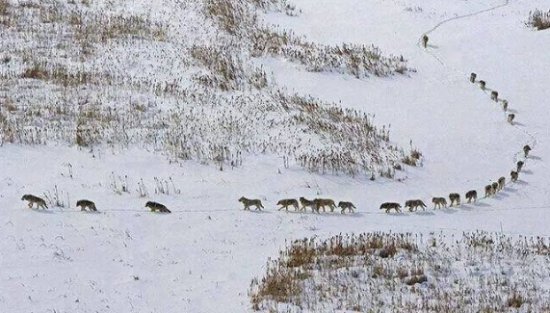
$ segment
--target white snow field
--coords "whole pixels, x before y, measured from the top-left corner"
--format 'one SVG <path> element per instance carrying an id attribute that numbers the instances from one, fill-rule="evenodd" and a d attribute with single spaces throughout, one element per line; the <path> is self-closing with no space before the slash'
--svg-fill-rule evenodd
<path id="1" fill-rule="evenodd" d="M 549 8 L 547 0 L 290 0 L 298 12 L 295 16 L 263 11 L 262 20 L 315 42 L 326 44 L 357 43 L 378 46 L 385 54 L 402 55 L 417 72 L 381 77 L 357 77 L 334 72 L 309 72 L 301 65 L 279 58 L 265 56 L 255 59 L 273 83 L 287 90 L 373 114 L 378 125 L 391 124 L 391 143 L 409 150 L 410 143 L 423 154 L 422 165 L 397 172 L 397 178 L 369 180 L 369 175 L 319 174 L 309 172 L 293 162 L 287 169 L 276 153 L 247 154 L 241 167 L 206 165 L 193 161 L 176 162 L 151 148 L 114 148 L 107 144 L 90 150 L 61 142 L 43 145 L 2 144 L 0 152 L 0 312 L 20 313 L 35 312 L 252 312 L 248 291 L 251 280 L 264 274 L 268 258 L 275 258 L 287 241 L 314 236 L 325 238 L 335 234 L 379 231 L 457 234 L 477 230 L 515 235 L 550 237 L 550 124 L 550 31 L 536 31 L 524 25 L 530 10 Z M 519 179 L 492 198 L 452 208 L 432 211 L 431 198 L 474 189 L 482 196 L 484 186 L 508 174 L 522 158 L 525 143 L 533 148 Z M 302 196 L 352 201 L 359 208 L 355 214 L 324 213 L 320 214 L 277 211 L 277 200 Z M 378 209 L 383 201 L 401 202 L 418 198 L 429 204 L 426 211 L 387 214 Z M 483 91 L 467 79 L 475 71 L 491 90 L 498 90 L 500 97 L 509 101 L 510 112 L 516 114 L 515 126 L 508 124 L 501 106 L 490 99 L 490 90 Z M 58 198 L 60 206 L 41 211 L 28 209 L 20 197 L 25 193 Z M 266 209 L 261 212 L 246 212 L 237 200 L 242 196 L 261 199 Z M 143 206 L 149 199 L 165 204 L 173 214 L 152 214 Z M 78 199 L 94 200 L 100 213 L 82 213 L 74 206 Z M 421 48 L 420 37 L 429 31 L 429 48 Z M 145 8 L 149 2 L 139 1 L 136 10 Z M 10 86 L 3 86 L 2 97 L 10 93 Z M 170 77 L 170 62 L 165 63 L 166 75 Z M 155 2 L 157 7 L 178 1 Z"/>

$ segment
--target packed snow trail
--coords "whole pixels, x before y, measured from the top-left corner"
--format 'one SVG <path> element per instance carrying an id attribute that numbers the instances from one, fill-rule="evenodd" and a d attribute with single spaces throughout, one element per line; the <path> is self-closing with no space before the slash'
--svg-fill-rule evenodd
<path id="1" fill-rule="evenodd" d="M 506 0 L 503 4 L 492 7 L 482 10 L 478 11 L 468 14 L 457 16 L 443 20 L 427 31 L 423 33 L 419 40 L 418 39 L 417 45 L 421 47 L 422 45 L 422 38 L 424 35 L 428 35 L 440 28 L 443 25 L 450 22 L 471 17 L 479 15 L 485 13 L 489 12 L 508 6 L 510 0 Z M 436 59 L 441 65 L 447 66 L 447 64 L 439 57 L 430 51 L 426 50 L 426 52 Z"/>
<path id="2" fill-rule="evenodd" d="M 433 27 L 423 34 L 428 35 L 436 30 L 446 23 L 457 20 L 475 16 L 481 14 L 488 12 L 489 12 L 508 6 L 510 2 L 510 0 L 505 0 L 504 3 L 499 5 L 482 10 L 478 11 L 468 14 L 457 16 L 450 18 L 444 20 L 438 23 Z"/>
<path id="3" fill-rule="evenodd" d="M 443 20 L 427 31 L 422 34 L 417 42 L 417 46 L 421 48 L 425 52 L 433 57 L 443 66 L 453 71 L 457 77 L 467 77 L 465 73 L 453 67 L 448 66 L 441 58 L 431 51 L 429 41 L 426 48 L 422 46 L 422 38 L 432 33 L 440 28 L 447 23 L 454 21 L 468 18 L 499 9 L 507 6 L 510 4 L 510 0 L 505 0 L 502 4 L 478 11 L 468 14 L 457 16 Z M 537 138 L 528 131 L 519 127 L 516 123 L 510 124 L 517 130 L 523 133 L 532 141 L 529 143 L 530 147 L 534 150 L 537 144 Z M 528 157 L 521 157 L 524 151 L 520 151 L 513 155 L 514 164 L 520 160 L 522 160 L 526 166 L 529 159 Z M 492 197 L 484 195 L 483 197 L 479 197 L 478 200 L 488 199 Z M 484 92 L 494 90 L 487 87 Z M 504 117 L 506 118 L 508 114 L 507 111 L 504 111 Z M 509 185 L 509 181 L 507 178 L 505 186 Z M 499 98 L 497 102 L 498 103 L 502 102 Z"/>

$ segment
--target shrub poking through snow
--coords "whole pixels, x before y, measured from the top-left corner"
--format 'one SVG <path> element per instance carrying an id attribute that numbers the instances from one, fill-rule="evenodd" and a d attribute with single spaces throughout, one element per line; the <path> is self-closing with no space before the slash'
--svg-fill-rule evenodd
<path id="1" fill-rule="evenodd" d="M 536 10 L 529 13 L 529 17 L 527 22 L 526 23 L 528 26 L 536 28 L 538 30 L 544 30 L 550 28 L 550 9 L 547 13 L 541 10 Z"/>

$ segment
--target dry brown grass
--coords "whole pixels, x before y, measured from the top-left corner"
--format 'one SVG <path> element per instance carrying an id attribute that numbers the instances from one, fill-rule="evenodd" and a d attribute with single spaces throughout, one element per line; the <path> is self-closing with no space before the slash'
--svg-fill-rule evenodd
<path id="1" fill-rule="evenodd" d="M 277 30 L 267 26 L 261 25 L 255 9 L 260 8 L 264 9 L 273 8 L 284 10 L 291 7 L 284 1 L 242 0 L 207 0 L 205 7 L 205 15 L 217 22 L 220 27 L 243 42 L 255 57 L 267 55 L 278 56 L 303 65 L 308 71 L 317 72 L 324 72 L 329 71 L 352 75 L 358 78 L 368 77 L 372 75 L 379 76 L 389 76 L 397 73 L 404 74 L 413 70 L 407 67 L 407 61 L 401 56 L 384 56 L 378 47 L 373 46 L 350 44 L 346 44 L 331 46 L 313 43 L 294 35 L 290 32 L 285 30 Z"/>
<path id="2" fill-rule="evenodd" d="M 520 294 L 514 293 L 507 299 L 506 303 L 508 307 L 519 309 L 524 304 L 525 300 Z"/>
<path id="3" fill-rule="evenodd" d="M 3 16 L 8 14 L 8 10 L 10 7 L 11 6 L 9 0 L 0 0 L 0 15 L 2 15 Z"/>
<path id="4" fill-rule="evenodd" d="M 382 233 L 334 236 L 326 240 L 306 239 L 295 241 L 281 251 L 278 259 L 268 263 L 268 268 L 263 279 L 253 279 L 249 293 L 254 310 L 265 312 L 311 312 L 348 310 L 366 312 L 383 304 L 384 309 L 379 312 L 414 312 L 431 313 L 442 312 L 463 313 L 472 311 L 489 313 L 498 312 L 509 312 L 509 308 L 519 309 L 529 306 L 529 312 L 545 312 L 550 306 L 550 294 L 541 292 L 550 269 L 545 266 L 547 254 L 538 254 L 545 251 L 549 245 L 547 237 L 513 238 L 502 234 L 464 233 L 462 239 L 447 238 L 442 235 L 431 235 L 428 239 L 416 234 L 387 234 Z"/>
<path id="5" fill-rule="evenodd" d="M 542 30 L 549 29 L 550 27 L 550 9 L 547 13 L 541 10 L 536 10 L 532 12 L 530 12 L 528 20 L 526 24 L 531 27 L 533 27 L 537 29 L 538 30 Z"/>
<path id="6" fill-rule="evenodd" d="M 421 160 L 422 154 L 417 149 L 413 149 L 410 153 L 410 154 L 406 156 L 402 159 L 402 163 L 406 164 L 407 165 L 415 167 L 418 166 L 418 165 Z"/>
<path id="7" fill-rule="evenodd" d="M 245 2 L 238 0 L 206 0 L 205 3 L 206 15 L 217 19 L 222 28 L 230 34 L 235 36 L 242 28 L 242 23 L 244 23 L 249 16 L 245 11 Z"/>
<path id="8" fill-rule="evenodd" d="M 286 1 L 268 0 L 204 1 L 188 10 L 198 10 L 190 20 L 203 22 L 214 27 L 205 27 L 206 34 L 188 34 L 187 27 L 159 18 L 155 9 L 142 8 L 133 14 L 121 13 L 126 3 L 118 1 L 106 5 L 90 6 L 82 1 L 28 1 L 10 2 L 6 16 L 0 15 L 0 20 L 8 18 L 11 28 L 3 28 L 13 40 L 2 42 L 1 62 L 9 63 L 0 79 L 10 86 L 9 96 L 17 101 L 12 109 L 2 108 L 3 124 L 0 130 L 0 141 L 27 144 L 65 143 L 94 149 L 99 145 L 122 147 L 134 145 L 164 153 L 172 160 L 193 160 L 203 163 L 214 163 L 219 167 L 242 165 L 245 155 L 263 153 L 280 156 L 286 168 L 297 164 L 312 172 L 392 177 L 404 153 L 389 142 L 389 128 L 375 125 L 372 116 L 359 111 L 342 109 L 340 105 L 280 90 L 270 82 L 264 69 L 255 65 L 250 52 L 259 51 L 259 56 L 272 53 L 283 57 L 294 49 L 318 49 L 302 39 L 294 39 L 288 32 L 270 30 L 259 23 L 257 17 L 259 10 L 279 10 L 288 14 L 292 9 Z"/>

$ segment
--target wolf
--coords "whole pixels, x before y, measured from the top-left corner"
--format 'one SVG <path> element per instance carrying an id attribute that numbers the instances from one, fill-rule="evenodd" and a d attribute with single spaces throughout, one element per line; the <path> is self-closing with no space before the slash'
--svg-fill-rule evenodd
<path id="1" fill-rule="evenodd" d="M 475 73 L 471 73 L 470 77 L 470 81 L 471 83 L 475 83 L 477 76 L 477 74 Z"/>
<path id="2" fill-rule="evenodd" d="M 255 210 L 257 210 L 261 211 L 262 208 L 264 208 L 262 204 L 261 200 L 257 199 L 248 199 L 244 197 L 240 197 L 238 201 L 244 204 L 244 210 L 250 210 L 251 205 L 252 206 L 255 206 Z"/>
<path id="3" fill-rule="evenodd" d="M 503 190 L 505 186 L 506 182 L 506 178 L 504 177 L 500 177 L 498 180 L 498 190 Z"/>
<path id="4" fill-rule="evenodd" d="M 519 176 L 518 174 L 519 173 L 515 171 L 511 171 L 510 176 L 511 176 L 511 180 L 512 182 L 516 182 L 517 181 Z"/>
<path id="5" fill-rule="evenodd" d="M 507 100 L 503 100 L 502 103 L 503 111 L 506 112 L 507 112 L 508 108 L 508 102 Z"/>
<path id="6" fill-rule="evenodd" d="M 422 39 L 422 43 L 424 48 L 427 48 L 428 40 L 429 42 L 429 38 L 426 34 L 424 35 L 423 35 Z"/>
<path id="7" fill-rule="evenodd" d="M 150 208 L 151 212 L 155 212 L 158 211 L 162 213 L 171 213 L 171 211 L 164 205 L 156 202 L 150 201 L 146 203 L 145 206 L 146 207 Z"/>
<path id="8" fill-rule="evenodd" d="M 27 194 L 26 194 L 22 196 L 21 200 L 29 201 L 28 202 L 28 204 L 29 208 L 33 208 L 33 206 L 36 202 L 37 206 L 37 209 L 41 208 L 45 209 L 49 208 L 48 207 L 45 201 L 41 198 L 33 195 Z"/>
<path id="9" fill-rule="evenodd" d="M 460 205 L 460 194 L 456 193 L 451 193 L 450 195 L 449 193 L 450 205 L 452 208 L 453 204 L 454 203 L 456 202 L 457 205 Z"/>
<path id="10" fill-rule="evenodd" d="M 490 196 L 494 195 L 494 191 L 492 185 L 489 185 L 485 186 L 485 197 L 490 197 Z"/>
<path id="11" fill-rule="evenodd" d="M 445 207 L 446 209 L 447 205 L 447 202 L 445 198 L 443 197 L 434 197 L 433 199 L 432 197 L 432 202 L 434 205 L 434 209 L 439 208 L 437 207 L 441 208 L 441 206 Z"/>
<path id="12" fill-rule="evenodd" d="M 344 214 L 346 209 L 348 209 L 349 213 L 353 213 L 356 208 L 352 202 L 342 201 L 341 200 L 338 204 L 338 207 L 341 208 L 341 213 Z"/>
<path id="13" fill-rule="evenodd" d="M 309 207 L 313 210 L 311 211 L 315 211 L 315 206 L 314 201 L 306 199 L 307 198 L 301 197 L 300 196 L 299 200 L 302 207 L 301 208 L 302 211 L 306 211 L 307 207 Z"/>
<path id="14" fill-rule="evenodd" d="M 491 99 L 496 102 L 498 102 L 498 92 L 496 91 L 492 91 L 491 94 Z"/>
<path id="15" fill-rule="evenodd" d="M 524 165 L 524 162 L 522 161 L 518 161 L 516 165 L 517 165 L 517 167 L 516 171 L 519 173 L 522 169 Z"/>
<path id="16" fill-rule="evenodd" d="M 530 146 L 529 145 L 525 145 L 523 148 L 524 154 L 526 158 L 531 150 L 532 150 Z"/>
<path id="17" fill-rule="evenodd" d="M 484 80 L 480 80 L 479 83 L 480 88 L 483 90 L 487 89 L 486 88 L 486 82 Z"/>
<path id="18" fill-rule="evenodd" d="M 336 207 L 335 202 L 331 199 L 320 199 L 318 198 L 313 200 L 315 209 L 317 213 L 319 213 L 321 207 L 323 210 L 323 212 L 326 212 L 325 207 L 328 206 L 332 213 Z"/>
<path id="19" fill-rule="evenodd" d="M 84 200 L 81 200 L 77 201 L 76 205 L 77 207 L 81 207 L 81 211 L 86 211 L 87 208 L 90 211 L 97 212 L 97 209 L 94 202 L 91 202 L 93 201 L 82 199 Z"/>
<path id="20" fill-rule="evenodd" d="M 496 194 L 499 190 L 499 186 L 498 182 L 494 182 L 492 183 L 493 193 Z"/>
<path id="21" fill-rule="evenodd" d="M 416 200 L 409 200 L 405 202 L 405 207 L 407 207 L 408 208 L 410 212 L 416 211 L 417 211 L 419 206 L 420 207 L 424 210 L 425 210 L 426 206 L 422 200 L 414 199 Z"/>
<path id="22" fill-rule="evenodd" d="M 297 210 L 298 212 L 299 208 L 298 201 L 294 199 L 284 199 L 277 202 L 277 205 L 281 205 L 281 208 L 278 210 L 282 210 L 284 208 L 287 212 L 289 206 L 293 206 L 296 212 Z"/>
<path id="23" fill-rule="evenodd" d="M 467 192 L 465 196 L 468 200 L 468 203 L 471 203 L 471 201 L 476 202 L 477 200 L 477 191 L 475 190 L 471 190 Z"/>
<path id="24" fill-rule="evenodd" d="M 386 213 L 389 213 L 391 209 L 394 209 L 397 213 L 401 212 L 401 205 L 398 203 L 387 202 L 382 204 L 381 204 L 380 208 L 381 210 L 384 209 L 386 210 Z"/>
<path id="25" fill-rule="evenodd" d="M 512 124 L 513 126 L 513 122 L 515 118 L 515 114 L 509 114 L 507 118 L 508 123 Z"/>

